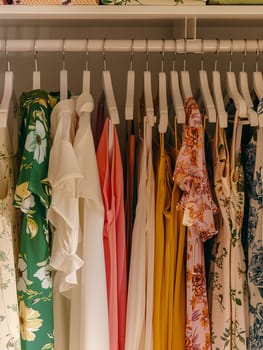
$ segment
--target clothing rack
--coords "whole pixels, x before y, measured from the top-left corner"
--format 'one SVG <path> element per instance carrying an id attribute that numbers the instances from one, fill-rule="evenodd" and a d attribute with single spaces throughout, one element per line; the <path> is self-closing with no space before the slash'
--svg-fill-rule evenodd
<path id="1" fill-rule="evenodd" d="M 77 39 L 71 40 L 67 39 L 63 40 L 11 40 L 0 40 L 0 51 L 5 53 L 14 52 L 88 52 L 159 52 L 190 53 L 216 53 L 229 52 L 227 53 L 241 52 L 246 53 L 251 52 L 258 53 L 263 52 L 263 40 L 254 39 L 256 40 L 226 40 L 216 39 L 212 40 L 194 39 L 160 40 L 150 40 L 146 39 L 140 40 L 135 40 L 131 39 L 125 40 L 98 39 L 76 40 Z"/>

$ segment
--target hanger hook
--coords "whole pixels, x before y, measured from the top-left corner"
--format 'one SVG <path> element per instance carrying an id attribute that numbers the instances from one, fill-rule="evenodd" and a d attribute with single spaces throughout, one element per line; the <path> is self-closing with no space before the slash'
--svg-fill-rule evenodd
<path id="1" fill-rule="evenodd" d="M 204 69 L 204 39 L 201 39 L 201 47 L 202 45 L 201 52 L 201 56 L 202 54 L 201 59 L 201 71 L 205 70 Z"/>
<path id="2" fill-rule="evenodd" d="M 102 49 L 103 61 L 104 71 L 107 71 L 107 66 L 106 62 L 105 49 L 106 38 L 104 38 L 103 41 L 103 51 Z"/>
<path id="3" fill-rule="evenodd" d="M 36 40 L 34 40 L 34 45 L 33 49 L 34 61 L 35 69 L 36 73 L 38 71 L 38 67 L 37 54 L 36 44 Z"/>
<path id="4" fill-rule="evenodd" d="M 214 70 L 217 71 L 218 59 L 220 48 L 220 41 L 217 37 L 216 41 L 217 45 L 216 50 L 216 52 L 215 55 L 216 53 L 214 65 Z"/>
<path id="5" fill-rule="evenodd" d="M 63 43 L 62 54 L 62 70 L 65 70 L 65 39 L 63 39 Z"/>
<path id="6" fill-rule="evenodd" d="M 184 38 L 184 59 L 183 66 L 183 70 L 186 71 L 186 63 L 187 49 L 187 40 L 188 39 Z"/>
<path id="7" fill-rule="evenodd" d="M 247 39 L 244 39 L 244 46 L 245 44 L 243 53 L 242 68 L 242 72 L 246 71 L 245 70 L 245 68 L 247 53 Z"/>
<path id="8" fill-rule="evenodd" d="M 175 71 L 175 65 L 177 50 L 177 41 L 175 38 L 174 43 L 175 49 L 174 50 L 173 63 L 172 70 Z"/>
<path id="9" fill-rule="evenodd" d="M 162 42 L 163 45 L 162 46 L 162 51 L 161 55 L 162 53 L 161 62 L 161 72 L 165 71 L 164 70 L 164 62 L 165 48 L 165 40 L 163 37 Z"/>
<path id="10" fill-rule="evenodd" d="M 258 72 L 259 58 L 259 39 L 257 39 L 257 43 L 256 56 L 256 72 Z"/>
<path id="11" fill-rule="evenodd" d="M 134 38 L 132 38 L 131 45 L 130 61 L 130 69 L 132 72 L 133 68 L 133 64 L 134 52 Z"/>
<path id="12" fill-rule="evenodd" d="M 148 38 L 146 38 L 146 71 L 150 70 L 149 69 L 149 51 L 148 42 Z"/>
<path id="13" fill-rule="evenodd" d="M 233 39 L 230 39 L 230 55 L 229 68 L 230 73 L 232 70 L 232 63 L 233 49 Z"/>
<path id="14" fill-rule="evenodd" d="M 11 69 L 10 64 L 8 53 L 8 49 L 7 45 L 8 47 L 7 42 L 7 38 L 5 41 L 5 54 L 7 61 L 7 66 L 9 73 Z"/>
<path id="15" fill-rule="evenodd" d="M 88 71 L 89 69 L 89 48 L 88 50 L 89 43 L 89 39 L 86 39 L 86 55 L 85 66 L 85 70 Z"/>

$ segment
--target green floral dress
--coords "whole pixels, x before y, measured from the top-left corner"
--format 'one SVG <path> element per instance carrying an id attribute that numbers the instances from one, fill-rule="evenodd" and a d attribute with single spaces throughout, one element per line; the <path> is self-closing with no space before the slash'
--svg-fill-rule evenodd
<path id="1" fill-rule="evenodd" d="M 47 177 L 50 143 L 49 137 L 50 119 L 50 114 L 53 106 L 57 101 L 41 89 L 22 94 L 20 98 L 20 103 L 22 122 L 20 132 L 22 157 L 19 175 L 15 192 L 14 206 L 21 209 L 23 217 L 18 267 L 18 294 L 21 340 L 22 350 L 48 350 L 53 349 L 53 313 L 51 272 L 49 266 L 50 248 L 48 223 L 46 215 L 50 202 L 50 188 Z"/>

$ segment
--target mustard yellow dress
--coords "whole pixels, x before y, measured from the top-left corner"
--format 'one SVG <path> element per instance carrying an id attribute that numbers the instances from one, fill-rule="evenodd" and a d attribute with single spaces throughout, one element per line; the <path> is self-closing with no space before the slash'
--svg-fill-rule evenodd
<path id="1" fill-rule="evenodd" d="M 173 183 L 172 170 L 172 165 L 173 155 L 168 153 L 165 148 L 165 134 L 159 134 L 160 141 L 159 152 L 157 159 L 157 178 L 156 201 L 156 221 L 155 244 L 155 263 L 154 296 L 154 350 L 161 350 L 184 349 L 185 329 L 185 293 L 184 266 L 183 262 L 184 254 L 185 228 L 182 224 L 182 214 L 181 209 L 177 210 L 176 205 L 180 198 L 180 193 L 179 186 Z"/>

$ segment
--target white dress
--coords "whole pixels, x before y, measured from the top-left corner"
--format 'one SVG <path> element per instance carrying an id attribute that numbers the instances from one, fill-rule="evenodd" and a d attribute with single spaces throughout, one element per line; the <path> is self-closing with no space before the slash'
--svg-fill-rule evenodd
<path id="1" fill-rule="evenodd" d="M 15 229 L 16 227 L 16 219 L 15 210 L 12 205 L 14 194 L 14 170 L 12 165 L 13 161 L 12 156 L 9 151 L 7 142 L 9 142 L 6 129 L 0 128 L 0 202 L 0 350 L 20 350 L 21 348 L 20 342 L 19 323 L 16 284 L 15 262 L 14 255 L 14 237 L 17 233 Z"/>
<path id="2" fill-rule="evenodd" d="M 138 196 L 134 226 L 132 236 L 132 244 L 128 293 L 127 310 L 126 329 L 125 350 L 153 350 L 153 331 L 152 327 L 153 307 L 153 290 L 154 268 L 154 247 L 155 225 L 155 185 L 152 158 L 152 127 L 149 122 L 147 116 L 144 119 L 144 136 L 142 142 L 142 149 L 140 165 Z"/>
<path id="3" fill-rule="evenodd" d="M 80 219 L 82 238 L 79 243 L 79 252 L 84 262 L 84 264 L 79 275 L 80 279 L 78 286 L 73 291 L 71 302 L 71 309 L 70 350 L 109 350 L 109 336 L 108 313 L 106 279 L 103 238 L 104 210 L 99 178 L 96 156 L 90 121 L 92 98 L 86 91 L 77 100 L 76 105 L 76 109 L 79 116 L 79 124 L 74 143 L 74 148 L 83 177 L 78 182 L 78 196 L 80 199 Z"/>
<path id="4" fill-rule="evenodd" d="M 54 295 L 54 317 L 55 339 L 55 348 L 58 350 L 66 350 L 70 347 L 68 341 L 70 316 L 69 313 L 69 302 L 65 297 L 70 298 L 71 291 L 77 284 L 77 272 L 83 264 L 82 260 L 77 256 L 77 251 L 79 236 L 79 202 L 77 196 L 77 182 L 82 176 L 71 140 L 70 134 L 71 124 L 75 117 L 75 105 L 73 99 L 60 101 L 52 111 L 51 120 L 51 136 L 53 143 L 50 154 L 48 177 L 52 187 L 52 202 L 48 214 L 48 218 L 54 229 L 53 241 L 50 264 L 55 271 L 53 297 Z"/>

